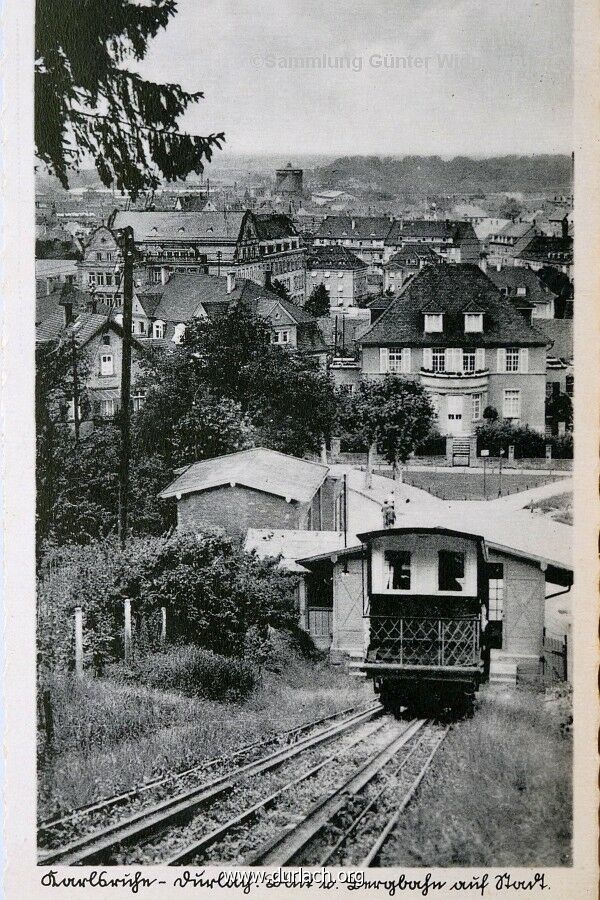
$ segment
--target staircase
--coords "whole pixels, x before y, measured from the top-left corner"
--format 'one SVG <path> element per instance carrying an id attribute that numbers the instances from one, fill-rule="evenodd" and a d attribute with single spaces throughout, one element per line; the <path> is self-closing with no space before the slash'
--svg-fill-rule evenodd
<path id="1" fill-rule="evenodd" d="M 451 460 L 453 466 L 470 466 L 471 446 L 471 441 L 469 437 L 464 438 L 460 437 L 455 437 L 451 439 Z"/>

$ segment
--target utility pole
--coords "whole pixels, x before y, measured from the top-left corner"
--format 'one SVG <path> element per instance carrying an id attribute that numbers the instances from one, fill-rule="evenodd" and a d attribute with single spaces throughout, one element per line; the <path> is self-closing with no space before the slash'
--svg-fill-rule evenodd
<path id="1" fill-rule="evenodd" d="M 75 442 L 79 443 L 80 431 L 79 398 L 78 374 L 77 367 L 77 351 L 75 334 L 72 330 L 71 339 L 72 361 L 73 395 L 74 411 L 74 428 Z"/>
<path id="2" fill-rule="evenodd" d="M 133 281 L 134 239 L 133 229 L 128 226 L 120 232 L 120 242 L 123 260 L 123 326 L 121 384 L 121 409 L 120 413 L 121 435 L 121 448 L 119 470 L 119 492 L 118 533 L 121 546 L 125 546 L 128 527 L 128 507 L 129 477 L 131 442 L 130 431 L 131 359 L 132 329 Z"/>

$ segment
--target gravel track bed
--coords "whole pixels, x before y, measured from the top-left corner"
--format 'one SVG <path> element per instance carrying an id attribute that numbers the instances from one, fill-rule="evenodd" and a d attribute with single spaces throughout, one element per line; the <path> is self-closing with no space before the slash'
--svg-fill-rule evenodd
<path id="1" fill-rule="evenodd" d="M 208 811 L 203 810 L 188 823 L 170 827 L 139 845 L 116 847 L 111 855 L 111 863 L 123 865 L 159 863 L 221 826 L 237 815 L 306 773 L 322 761 L 327 763 L 321 770 L 284 793 L 265 810 L 261 811 L 208 848 L 206 853 L 194 858 L 192 864 L 202 861 L 212 863 L 241 863 L 247 854 L 260 846 L 302 810 L 306 811 L 314 802 L 340 784 L 379 747 L 383 747 L 390 739 L 390 720 L 386 718 L 374 722 L 364 723 L 355 730 L 331 740 L 324 746 L 315 747 L 286 762 L 278 769 L 251 777 L 234 787 L 224 798 L 213 803 Z"/>
<path id="2" fill-rule="evenodd" d="M 358 816 L 371 801 L 375 801 L 362 820 L 327 861 L 326 866 L 338 866 L 359 865 L 369 852 L 375 841 L 411 787 L 445 730 L 441 725 L 429 724 L 405 746 L 357 796 L 350 799 L 348 803 L 305 849 L 294 858 L 293 865 L 320 865 L 325 856 L 337 843 Z M 406 764 L 398 771 L 400 763 L 408 756 Z"/>
<path id="3" fill-rule="evenodd" d="M 95 810 L 82 810 L 70 819 L 46 830 L 41 828 L 38 833 L 38 847 L 40 851 L 56 849 L 68 843 L 126 819 L 133 814 L 180 793 L 203 786 L 218 777 L 231 773 L 237 769 L 281 748 L 291 746 L 300 740 L 317 733 L 336 723 L 337 717 L 325 723 L 317 724 L 310 728 L 299 724 L 298 729 L 284 735 L 274 735 L 263 743 L 246 751 L 203 763 L 186 773 L 173 773 L 165 776 L 164 783 L 144 785 L 132 789 L 131 795 L 121 800 L 115 799 L 111 805 Z M 352 714 L 348 712 L 338 718 L 340 722 Z M 357 709 L 366 709 L 371 704 L 367 704 Z"/>

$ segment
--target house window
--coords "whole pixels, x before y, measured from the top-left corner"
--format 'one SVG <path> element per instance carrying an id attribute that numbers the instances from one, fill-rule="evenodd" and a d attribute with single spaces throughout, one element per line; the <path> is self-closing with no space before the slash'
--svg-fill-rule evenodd
<path id="1" fill-rule="evenodd" d="M 482 394 L 472 394 L 472 420 L 477 421 L 481 419 L 482 415 Z"/>
<path id="2" fill-rule="evenodd" d="M 432 368 L 433 372 L 445 372 L 445 348 L 434 348 L 432 352 Z"/>
<path id="3" fill-rule="evenodd" d="M 501 621 L 503 618 L 503 595 L 504 591 L 503 566 L 501 563 L 490 563 L 487 567 L 489 598 L 489 608 L 488 617 L 490 621 Z"/>
<path id="4" fill-rule="evenodd" d="M 272 334 L 271 339 L 272 343 L 274 343 L 282 345 L 286 345 L 290 343 L 290 334 L 289 330 L 277 330 Z"/>
<path id="5" fill-rule="evenodd" d="M 137 390 L 132 396 L 132 407 L 134 412 L 136 413 L 140 411 L 144 403 L 145 399 L 145 392 L 141 390 Z"/>
<path id="6" fill-rule="evenodd" d="M 165 332 L 165 327 L 164 323 L 160 321 L 155 321 L 153 327 L 153 337 L 156 339 L 163 339 Z"/>
<path id="7" fill-rule="evenodd" d="M 425 332 L 443 332 L 443 314 L 425 314 Z"/>
<path id="8" fill-rule="evenodd" d="M 103 418 L 110 418 L 114 417 L 116 410 L 116 399 L 102 399 L 100 405 L 100 413 Z"/>
<path id="9" fill-rule="evenodd" d="M 385 559 L 387 570 L 386 590 L 410 590 L 411 586 L 411 555 L 409 551 L 385 551 Z"/>
<path id="10" fill-rule="evenodd" d="M 113 275 L 109 273 L 107 273 L 105 277 L 107 286 L 112 286 L 113 284 Z"/>
<path id="11" fill-rule="evenodd" d="M 511 373 L 519 372 L 519 348 L 506 348 L 506 372 L 513 372 Z"/>
<path id="12" fill-rule="evenodd" d="M 568 396 L 572 398 L 574 393 L 574 375 L 566 375 L 566 392 Z"/>
<path id="13" fill-rule="evenodd" d="M 102 354 L 100 361 L 100 376 L 112 376 L 114 373 L 114 359 L 112 354 Z"/>
<path id="14" fill-rule="evenodd" d="M 463 552 L 459 552 L 444 550 L 440 550 L 438 554 L 438 589 L 441 591 L 463 591 L 464 587 L 465 569 L 465 556 Z"/>
<path id="15" fill-rule="evenodd" d="M 102 336 L 102 343 L 105 345 L 110 345 L 111 342 L 109 333 Z"/>
<path id="16" fill-rule="evenodd" d="M 517 288 L 516 292 L 517 296 L 527 296 L 528 291 L 527 287 L 523 285 L 518 285 Z"/>
<path id="17" fill-rule="evenodd" d="M 88 285 L 92 286 L 96 284 L 96 273 L 94 272 L 89 272 L 88 275 Z"/>
<path id="18" fill-rule="evenodd" d="M 465 332 L 483 332 L 483 313 L 469 313 L 465 315 Z"/>
<path id="19" fill-rule="evenodd" d="M 389 362 L 388 369 L 389 373 L 398 373 L 402 372 L 402 356 L 403 352 L 402 349 L 389 348 L 388 357 Z"/>
<path id="20" fill-rule="evenodd" d="M 102 259 L 102 253 L 100 252 L 96 252 L 95 257 L 97 261 L 103 260 Z"/>
<path id="21" fill-rule="evenodd" d="M 475 349 L 464 349 L 462 356 L 463 372 L 468 374 L 470 373 L 474 373 L 476 369 L 476 356 Z"/>
<path id="22" fill-rule="evenodd" d="M 505 418 L 519 419 L 521 414 L 520 390 L 507 390 L 504 391 L 503 417 Z"/>

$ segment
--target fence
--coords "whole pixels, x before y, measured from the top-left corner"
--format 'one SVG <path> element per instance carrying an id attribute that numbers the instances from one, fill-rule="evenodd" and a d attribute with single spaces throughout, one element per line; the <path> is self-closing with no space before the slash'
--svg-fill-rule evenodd
<path id="1" fill-rule="evenodd" d="M 549 685 L 568 680 L 568 655 L 569 649 L 567 635 L 560 636 L 548 633 L 544 627 L 543 638 L 542 668 L 544 681 Z"/>
<path id="2" fill-rule="evenodd" d="M 308 612 L 308 622 L 310 635 L 314 637 L 331 637 L 333 630 L 333 609 L 326 607 L 309 607 Z"/>

